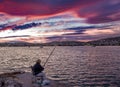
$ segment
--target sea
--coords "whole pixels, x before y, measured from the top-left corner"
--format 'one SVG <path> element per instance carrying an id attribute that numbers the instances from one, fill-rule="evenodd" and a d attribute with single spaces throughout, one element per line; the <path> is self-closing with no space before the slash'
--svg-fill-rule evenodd
<path id="1" fill-rule="evenodd" d="M 32 66 L 34 65 L 36 60 L 39 59 L 41 59 L 42 63 L 40 64 L 44 65 L 45 64 L 44 68 L 46 69 L 44 71 L 48 79 L 54 80 L 62 84 L 66 84 L 66 87 L 120 87 L 120 47 L 118 46 L 97 46 L 95 47 L 89 46 L 45 46 L 43 47 L 0 47 L 0 73 L 3 73 L 17 71 L 21 70 L 22 71 L 31 72 L 30 66 Z M 53 50 L 51 57 L 50 55 Z M 55 49 L 53 52 L 54 47 Z"/>

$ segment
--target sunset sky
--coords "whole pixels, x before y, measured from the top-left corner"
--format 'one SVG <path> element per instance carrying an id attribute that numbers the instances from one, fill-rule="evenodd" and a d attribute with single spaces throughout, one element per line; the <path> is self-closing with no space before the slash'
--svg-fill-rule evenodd
<path id="1" fill-rule="evenodd" d="M 83 42 L 94 40 L 111 37 L 120 36 L 120 0 L 0 0 L 0 42 L 13 42 L 20 41 L 34 43 L 42 43 L 56 41 L 85 41 Z"/>

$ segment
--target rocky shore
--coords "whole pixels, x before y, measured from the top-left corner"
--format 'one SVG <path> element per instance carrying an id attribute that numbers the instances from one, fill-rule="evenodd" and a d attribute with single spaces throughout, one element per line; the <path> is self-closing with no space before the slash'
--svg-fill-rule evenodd
<path id="1" fill-rule="evenodd" d="M 34 86 L 32 83 L 32 77 L 33 77 L 31 73 L 29 72 L 24 72 L 16 71 L 18 72 L 13 72 L 0 74 L 0 87 L 36 87 L 38 86 Z M 49 85 L 41 86 L 42 87 L 69 87 L 67 85 L 58 83 L 57 81 L 51 80 L 49 78 L 50 84 Z"/>

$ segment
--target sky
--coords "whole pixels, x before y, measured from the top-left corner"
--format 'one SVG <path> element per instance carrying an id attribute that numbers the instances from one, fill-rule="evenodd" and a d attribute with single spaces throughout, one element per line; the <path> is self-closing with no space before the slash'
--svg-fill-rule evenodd
<path id="1" fill-rule="evenodd" d="M 20 42 L 18 41 L 33 43 L 45 43 L 55 41 L 80 41 L 84 42 L 96 40 L 100 39 L 113 37 L 120 36 L 120 0 L 0 0 L 0 42 Z"/>

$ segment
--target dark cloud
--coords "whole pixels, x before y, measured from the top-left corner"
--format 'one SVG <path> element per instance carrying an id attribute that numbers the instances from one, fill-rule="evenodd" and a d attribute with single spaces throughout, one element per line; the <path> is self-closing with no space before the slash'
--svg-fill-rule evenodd
<path id="1" fill-rule="evenodd" d="M 11 25 L 3 24 L 5 25 L 0 25 L 0 31 L 3 31 L 11 29 L 15 27 L 17 25 Z"/>
<path id="2" fill-rule="evenodd" d="M 99 28 L 98 26 L 82 26 L 84 27 L 79 27 L 69 28 L 66 30 L 76 30 L 85 31 L 83 30 L 88 29 Z"/>
<path id="3" fill-rule="evenodd" d="M 67 36 L 67 34 L 63 36 L 56 36 L 46 37 L 45 39 L 49 40 L 50 42 L 55 41 L 69 41 L 70 39 L 70 41 L 83 40 L 83 39 L 84 38 L 79 35 L 73 35 L 75 34 L 71 35 L 73 34 L 69 35 L 69 33 Z"/>
<path id="4" fill-rule="evenodd" d="M 0 30 L 1 30 L 7 26 L 6 24 L 2 24 L 1 26 L 0 24 Z"/>
<path id="5" fill-rule="evenodd" d="M 84 17 L 88 19 L 87 22 L 90 23 L 101 23 L 115 21 L 120 20 L 120 0 L 101 0 L 101 2 L 97 4 L 85 7 L 85 8 L 79 10 L 78 15 L 82 17 Z"/>
<path id="6" fill-rule="evenodd" d="M 79 27 L 69 28 L 65 30 L 73 30 L 77 32 L 75 33 L 82 33 L 87 30 L 90 29 L 100 29 L 98 30 L 103 29 L 107 29 L 108 27 L 108 30 L 111 25 L 104 25 L 100 26 L 90 25 L 92 26 L 87 26 Z"/>
<path id="7" fill-rule="evenodd" d="M 27 24 L 16 26 L 13 28 L 11 29 L 14 30 L 21 30 L 28 29 L 32 27 L 35 27 L 41 25 L 41 23 L 33 23 L 35 22 Z"/>
<path id="8" fill-rule="evenodd" d="M 62 34 L 65 35 L 76 35 L 85 34 L 82 32 L 74 32 L 76 33 L 72 33 Z"/>
<path id="9" fill-rule="evenodd" d="M 73 11 L 80 17 L 87 18 L 87 22 L 90 23 L 101 23 L 115 21 L 120 20 L 120 0 L 0 0 L 0 12 L 9 13 L 7 14 L 23 16 L 27 15 L 40 16 L 48 16 L 53 15 L 58 13 L 62 13 L 68 11 Z"/>
<path id="10" fill-rule="evenodd" d="M 40 16 L 44 15 L 48 15 L 55 14 L 59 12 L 62 12 L 69 9 L 70 8 L 74 7 L 75 6 L 72 0 L 72 4 L 71 2 L 68 2 L 68 0 L 63 0 L 65 1 L 61 0 L 4 0 L 4 1 L 0 3 L 0 10 L 1 12 L 5 12 L 13 15 L 42 15 Z M 79 2 L 79 0 L 74 1 L 77 2 Z"/>
<path id="11" fill-rule="evenodd" d="M 4 12 L 12 15 L 38 15 L 42 16 L 47 15 L 51 15 L 66 11 L 71 10 L 77 9 L 84 6 L 95 3 L 96 2 L 101 1 L 99 0 L 95 1 L 97 0 L 3 0 L 5 1 L 1 1 L 0 6 L 0 12 Z"/>
<path id="12" fill-rule="evenodd" d="M 3 31 L 8 29 L 12 29 L 13 31 L 20 30 L 28 29 L 32 27 L 40 26 L 42 24 L 40 23 L 36 23 L 32 22 L 32 23 L 20 25 L 10 25 L 4 24 L 0 25 L 0 31 Z"/>

